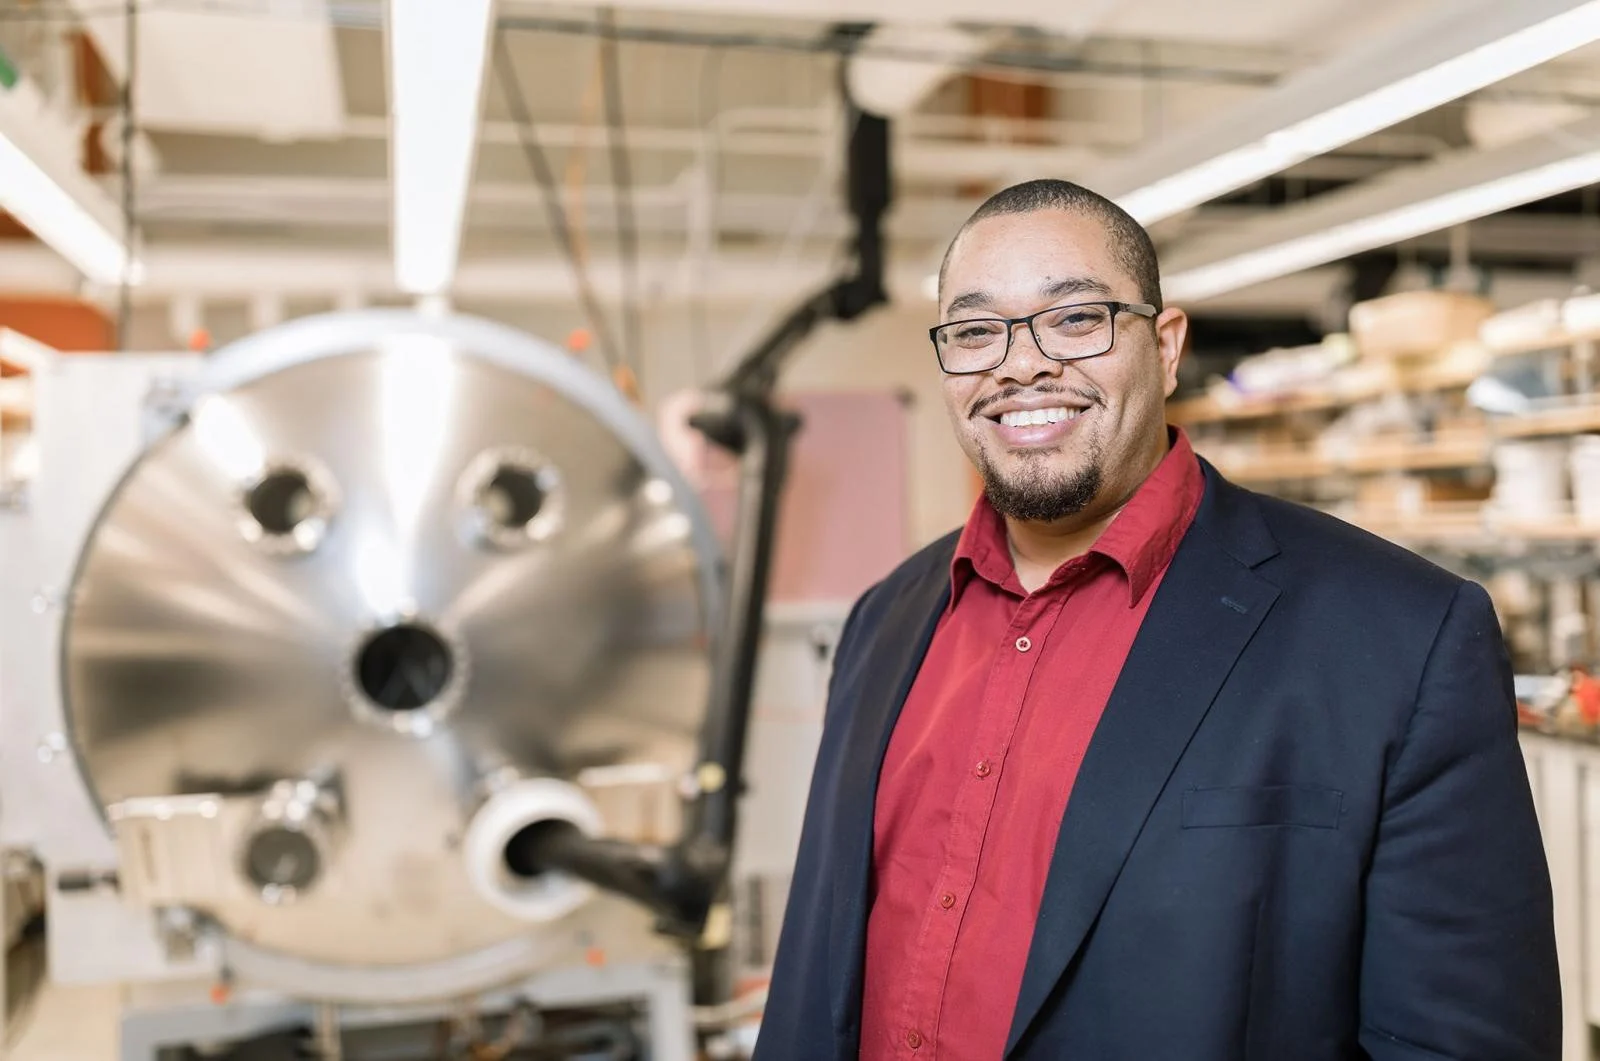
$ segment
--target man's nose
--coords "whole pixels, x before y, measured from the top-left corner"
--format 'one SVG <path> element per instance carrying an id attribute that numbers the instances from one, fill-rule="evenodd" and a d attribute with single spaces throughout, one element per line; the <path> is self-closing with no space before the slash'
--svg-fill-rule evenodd
<path id="1" fill-rule="evenodd" d="M 1061 376 L 1063 368 L 1062 363 L 1046 357 L 1035 340 L 1031 329 L 1025 324 L 1013 325 L 1010 349 L 1006 358 L 995 372 L 996 379 L 1026 385 L 1040 378 Z"/>

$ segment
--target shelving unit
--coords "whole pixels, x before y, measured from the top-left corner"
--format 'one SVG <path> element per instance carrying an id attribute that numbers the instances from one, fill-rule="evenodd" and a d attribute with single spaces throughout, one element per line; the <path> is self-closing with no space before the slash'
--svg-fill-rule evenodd
<path id="1" fill-rule="evenodd" d="M 1481 375 L 1489 360 L 1485 353 L 1473 355 L 1466 363 L 1449 363 L 1396 370 L 1391 373 L 1369 372 L 1333 376 L 1317 389 L 1264 396 L 1247 396 L 1224 400 L 1208 394 L 1169 403 L 1169 420 L 1191 426 L 1246 421 L 1341 410 L 1394 393 L 1415 394 L 1464 389 Z"/>
<path id="2" fill-rule="evenodd" d="M 1231 480 L 1312 505 L 1484 582 L 1501 609 L 1517 665 L 1524 673 L 1557 673 L 1567 666 L 1600 663 L 1600 516 L 1571 493 L 1575 465 L 1561 441 L 1600 432 L 1599 330 L 1561 331 L 1495 345 L 1461 338 L 1459 329 L 1430 356 L 1377 356 L 1356 337 L 1340 347 L 1278 352 L 1235 377 L 1245 382 L 1310 375 L 1331 360 L 1342 364 L 1318 379 L 1274 394 L 1238 394 L 1217 382 L 1204 395 L 1170 403 L 1169 420 L 1187 429 L 1197 450 Z M 1499 482 L 1495 473 L 1523 460 L 1538 473 Z M 1494 415 L 1468 399 L 1496 390 L 1502 391 Z M 1504 386 L 1475 390 L 1472 384 L 1491 374 Z M 1553 443 L 1548 457 L 1529 445 Z M 1566 492 L 1552 495 L 1549 481 Z"/>

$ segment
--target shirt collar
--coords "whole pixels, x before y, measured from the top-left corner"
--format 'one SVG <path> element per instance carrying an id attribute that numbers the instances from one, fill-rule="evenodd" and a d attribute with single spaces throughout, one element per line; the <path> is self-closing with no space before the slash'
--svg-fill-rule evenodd
<path id="1" fill-rule="evenodd" d="M 1170 562 L 1193 519 L 1204 492 L 1204 476 L 1184 430 L 1171 427 L 1167 454 L 1088 552 L 1112 563 L 1122 572 L 1128 586 L 1130 607 L 1137 605 Z M 952 590 L 949 607 L 953 608 L 974 575 L 1019 597 L 1026 595 L 1016 575 L 1004 520 L 983 495 L 979 497 L 960 536 L 951 567 Z M 1054 573 L 1045 588 L 1056 586 L 1080 568 L 1069 562 Z"/>

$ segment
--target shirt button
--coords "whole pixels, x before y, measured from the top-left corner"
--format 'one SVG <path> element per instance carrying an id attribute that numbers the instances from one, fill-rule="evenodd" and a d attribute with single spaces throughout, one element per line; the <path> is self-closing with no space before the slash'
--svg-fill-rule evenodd
<path id="1" fill-rule="evenodd" d="M 908 1033 L 906 1037 L 906 1044 L 913 1050 L 918 1050 L 923 1044 L 923 1038 L 917 1031 L 913 1030 Z"/>
<path id="2" fill-rule="evenodd" d="M 974 773 L 977 778 L 982 779 L 987 778 L 992 773 L 992 767 L 989 761 L 985 760 L 979 762 L 974 769 Z"/>
<path id="3" fill-rule="evenodd" d="M 946 910 L 950 909 L 955 905 L 956 897 L 950 893 L 945 893 L 940 896 L 939 901 L 940 906 Z"/>
<path id="4" fill-rule="evenodd" d="M 1032 646 L 1031 640 L 1025 636 L 1017 639 L 1015 646 L 1019 652 L 1028 652 Z"/>

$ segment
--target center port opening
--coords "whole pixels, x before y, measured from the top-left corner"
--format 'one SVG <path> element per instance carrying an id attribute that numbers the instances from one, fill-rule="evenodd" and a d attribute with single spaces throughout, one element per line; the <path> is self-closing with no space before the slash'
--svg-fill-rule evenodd
<path id="1" fill-rule="evenodd" d="M 454 662 L 450 648 L 437 633 L 420 625 L 405 623 L 388 627 L 373 634 L 358 653 L 356 664 L 358 685 L 369 701 L 381 709 L 394 712 L 412 711 L 426 707 L 439 697 L 449 684 L 454 668 Z"/>
<path id="2" fill-rule="evenodd" d="M 571 822 L 558 819 L 542 819 L 523 826 L 506 843 L 503 854 L 505 865 L 513 877 L 522 880 L 535 880 L 548 870 L 549 855 L 564 839 L 581 835 L 579 828 Z"/>
<path id="3" fill-rule="evenodd" d="M 317 501 L 307 474 L 299 469 L 288 468 L 274 471 L 266 475 L 249 491 L 246 501 L 249 513 L 267 535 L 288 536 L 315 513 Z"/>
<path id="4" fill-rule="evenodd" d="M 496 528 L 511 531 L 524 531 L 544 508 L 549 495 L 539 472 L 522 466 L 503 464 L 497 467 L 493 475 L 483 487 L 480 503 L 489 519 Z"/>
<path id="5" fill-rule="evenodd" d="M 312 838 L 298 830 L 280 826 L 272 826 L 259 831 L 250 838 L 245 852 L 245 870 L 247 878 L 259 889 L 288 889 L 299 891 L 308 888 L 320 873 L 320 855 Z"/>

